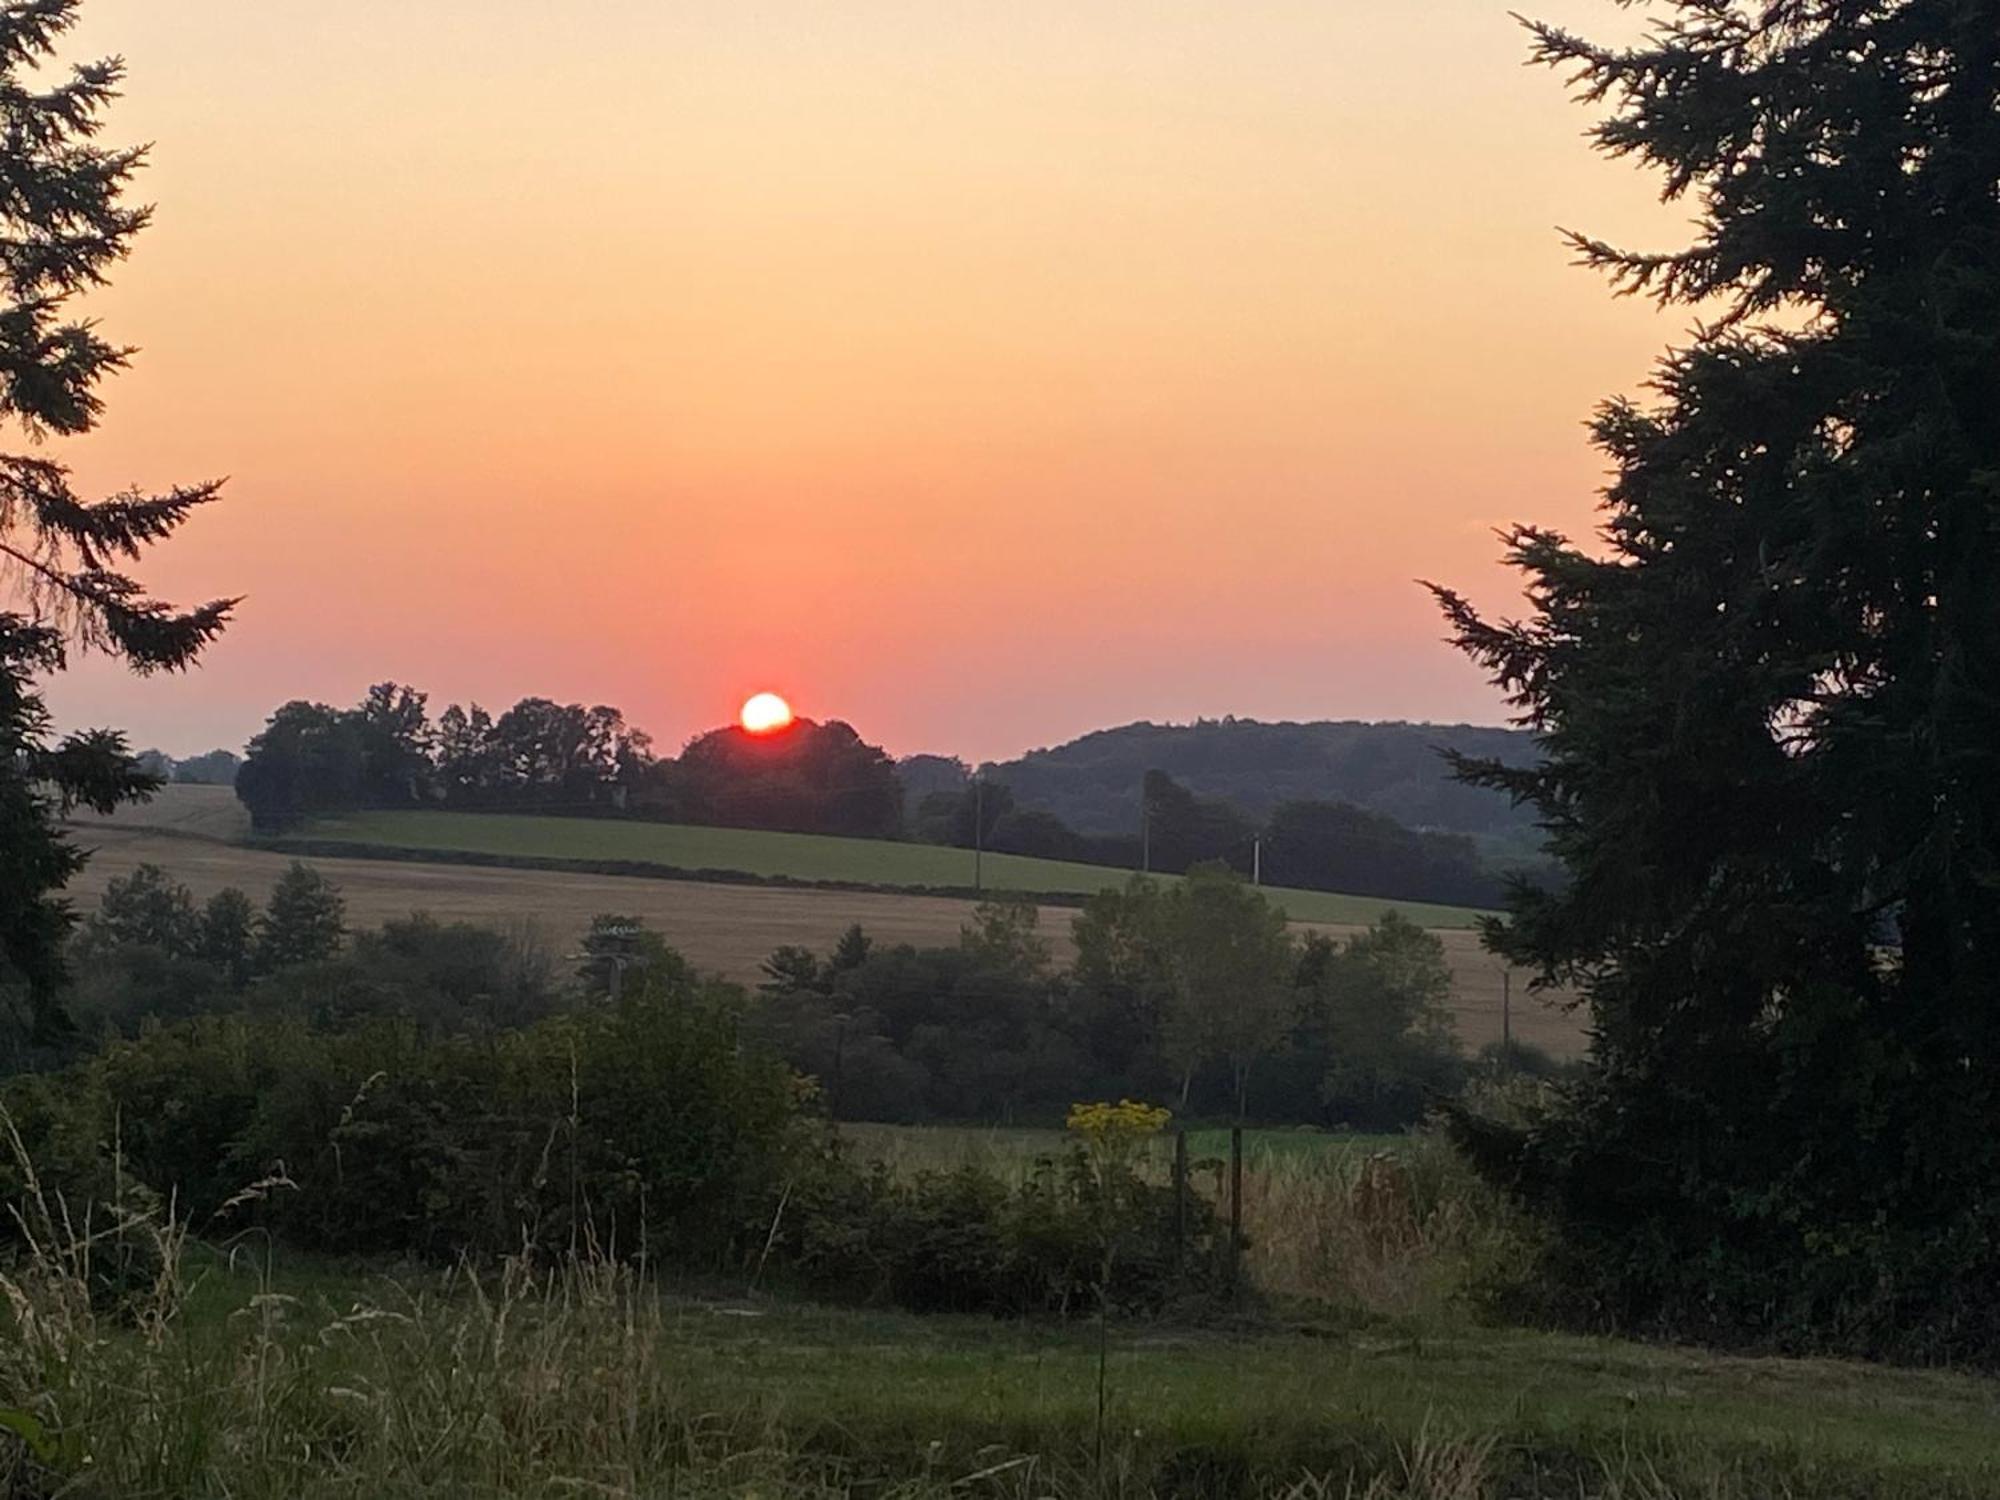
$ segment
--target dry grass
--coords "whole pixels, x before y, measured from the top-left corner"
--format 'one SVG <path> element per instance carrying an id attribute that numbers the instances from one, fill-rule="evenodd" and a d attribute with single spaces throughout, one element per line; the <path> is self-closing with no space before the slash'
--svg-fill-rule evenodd
<path id="1" fill-rule="evenodd" d="M 1467 1169 L 1442 1138 L 1427 1132 L 1397 1136 L 1351 1136 L 1283 1131 L 1248 1131 L 1246 1135 L 1244 1186 L 1245 1273 L 1254 1287 L 1272 1297 L 1308 1301 L 1361 1316 L 1444 1325 L 1463 1320 L 1470 1297 L 1532 1260 L 1535 1229 Z M 850 1125 L 842 1128 L 859 1159 L 882 1162 L 899 1175 L 971 1166 L 1015 1182 L 1070 1144 L 1060 1131 Z M 1190 1185 L 1226 1217 L 1228 1186 L 1225 1135 L 1218 1131 L 1190 1132 Z M 1149 1141 L 1138 1159 L 1152 1181 L 1169 1182 L 1173 1150 L 1169 1135 Z"/>

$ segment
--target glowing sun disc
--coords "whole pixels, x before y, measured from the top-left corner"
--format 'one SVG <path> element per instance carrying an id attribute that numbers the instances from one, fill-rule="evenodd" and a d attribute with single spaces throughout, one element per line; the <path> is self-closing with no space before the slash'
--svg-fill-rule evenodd
<path id="1" fill-rule="evenodd" d="M 740 723 L 745 730 L 754 734 L 766 734 L 785 728 L 793 722 L 794 715 L 788 703 L 780 696 L 771 692 L 759 692 L 743 704 L 740 714 Z"/>

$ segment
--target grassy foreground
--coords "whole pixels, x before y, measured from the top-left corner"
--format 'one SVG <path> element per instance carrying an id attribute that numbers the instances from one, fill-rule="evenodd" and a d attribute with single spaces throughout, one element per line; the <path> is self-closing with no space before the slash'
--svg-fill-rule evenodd
<path id="1" fill-rule="evenodd" d="M 592 1258 L 443 1271 L 327 1263 L 242 1238 L 227 1248 L 194 1247 L 157 1215 L 79 1233 L 66 1215 L 41 1213 L 36 1246 L 0 1271 L 0 1496 L 93 1497 L 705 1497 L 1065 1500 L 1175 1496 L 1286 1500 L 1964 1500 L 2000 1493 L 2000 1383 L 1970 1375 L 1711 1354 L 1478 1325 L 1466 1309 L 1467 1270 L 1520 1255 L 1527 1241 L 1436 1140 L 1255 1133 L 1246 1156 L 1247 1278 L 1259 1293 L 1234 1311 L 1192 1306 L 1177 1320 L 1114 1323 L 1104 1345 L 1092 1320 L 1012 1322 L 809 1305 L 756 1290 L 754 1266 L 725 1281 L 670 1285 Z M 854 1150 L 907 1171 L 979 1161 L 1002 1171 L 1047 1150 L 1053 1133 L 852 1130 Z M 1359 1171 L 1388 1157 L 1408 1174 L 1406 1209 L 1386 1218 L 1355 1191 Z M 132 1245 L 116 1312 L 85 1292 Z"/>
<path id="2" fill-rule="evenodd" d="M 17 1329 L 23 1306 L 38 1314 L 0 1357 L 0 1376 L 41 1371 L 31 1433 L 42 1463 L 0 1457 L 0 1492 L 57 1495 L 403 1496 L 734 1495 L 1258 1496 L 1502 1500 L 1560 1496 L 1626 1500 L 1762 1500 L 1766 1497 L 1970 1497 L 1995 1493 L 1995 1385 L 1967 1377 L 1811 1363 L 1739 1360 L 1574 1338 L 1476 1331 L 1115 1328 L 1100 1427 L 1096 1332 L 1087 1325 L 1019 1325 L 666 1294 L 602 1264 L 474 1275 L 376 1275 L 330 1268 L 255 1270 L 242 1259 L 209 1263 L 172 1318 L 112 1329 L 46 1285 L 10 1285 Z"/>
<path id="3" fill-rule="evenodd" d="M 303 835 L 316 853 L 338 844 L 356 845 L 357 852 L 404 850 L 505 860 L 547 860 L 654 868 L 683 874 L 730 873 L 761 878 L 923 890 L 969 890 L 973 884 L 973 855 L 968 851 L 914 843 L 619 820 L 427 811 L 359 813 L 316 822 Z M 1391 908 L 1430 928 L 1472 927 L 1477 914 L 1467 908 L 1273 888 L 1267 893 L 1297 921 L 1366 925 Z M 985 889 L 1081 897 L 1121 883 L 1132 873 L 1116 868 L 988 853 L 981 864 Z"/>

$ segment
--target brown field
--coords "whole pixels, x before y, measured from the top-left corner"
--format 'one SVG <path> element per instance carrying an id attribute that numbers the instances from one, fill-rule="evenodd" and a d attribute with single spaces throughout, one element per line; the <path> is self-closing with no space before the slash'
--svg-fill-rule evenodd
<path id="1" fill-rule="evenodd" d="M 369 927 L 419 909 L 444 920 L 537 924 L 552 944 L 568 949 L 596 914 L 612 912 L 641 918 L 699 966 L 742 982 L 756 983 L 762 961 L 776 946 L 794 944 L 824 952 L 847 926 L 858 922 L 879 942 L 933 944 L 951 941 L 970 916 L 972 905 L 964 900 L 880 893 L 810 890 L 411 862 L 338 859 L 316 861 L 342 888 L 352 926 Z M 81 909 L 89 909 L 108 881 L 147 861 L 165 867 L 203 899 L 225 885 L 237 885 L 261 901 L 290 858 L 218 841 L 241 832 L 241 810 L 226 789 L 174 788 L 175 795 L 109 820 L 78 821 L 74 835 L 95 854 L 70 891 Z M 1501 1031 L 1502 969 L 1469 931 L 1440 930 L 1452 967 L 1459 1037 L 1470 1050 L 1498 1040 Z M 1583 1037 L 1574 1016 L 1526 994 L 1524 976 L 1515 975 L 1512 1029 L 1516 1038 L 1566 1058 L 1582 1051 Z M 1040 920 L 1060 962 L 1070 958 L 1070 909 L 1050 907 Z M 1300 923 L 1297 930 L 1344 934 L 1353 928 Z"/>

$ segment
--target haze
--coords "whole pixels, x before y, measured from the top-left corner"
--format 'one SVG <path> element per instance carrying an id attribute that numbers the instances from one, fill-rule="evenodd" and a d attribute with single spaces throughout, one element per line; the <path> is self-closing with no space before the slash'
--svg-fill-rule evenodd
<path id="1" fill-rule="evenodd" d="M 1676 326 L 1567 265 L 1556 224 L 1642 242 L 1678 237 L 1639 172 L 1592 158 L 1559 79 L 1520 67 L 1524 39 L 1499 4 L 1221 3 L 813 4 L 798 0 L 281 4 L 98 0 L 76 50 L 124 53 L 132 75 L 111 139 L 154 141 L 155 226 L 91 311 L 143 354 L 111 388 L 102 432 L 62 450 L 95 489 L 230 475 L 229 501 L 148 560 L 146 577 L 174 600 L 245 592 L 240 619 L 193 677 L 140 683 L 100 660 L 51 683 L 64 724 L 113 723 L 176 754 L 239 743 L 286 697 L 348 702 L 385 676 L 500 707 L 526 693 L 617 704 L 666 744 L 729 718 L 750 690 L 778 688 L 806 715 L 845 717 L 889 748 L 996 756 L 1137 716 L 1400 717 L 1500 722 L 1505 707 L 1440 636 L 1419 575 L 1506 603 L 1491 528 L 1515 517 L 1587 529 L 1601 467 L 1579 425 L 1604 394 L 1634 387 Z M 1617 34 L 1613 8 L 1576 0 L 1538 12 Z"/>

